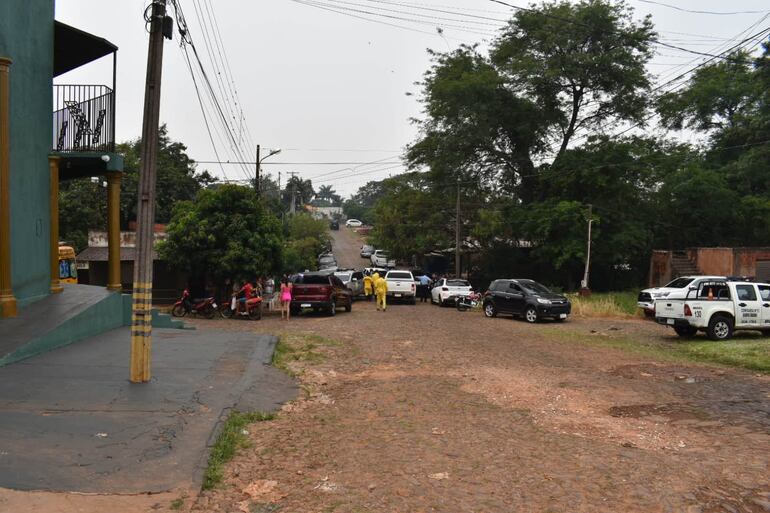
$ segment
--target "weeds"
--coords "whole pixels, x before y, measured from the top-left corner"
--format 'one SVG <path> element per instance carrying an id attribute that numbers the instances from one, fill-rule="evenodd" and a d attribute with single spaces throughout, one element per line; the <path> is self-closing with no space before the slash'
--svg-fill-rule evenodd
<path id="1" fill-rule="evenodd" d="M 252 423 L 274 419 L 274 415 L 261 412 L 244 413 L 237 411 L 232 411 L 224 425 L 212 449 L 202 487 L 206 490 L 211 489 L 221 482 L 223 475 L 223 466 L 234 457 L 238 449 L 246 448 L 250 444 L 247 436 L 243 432 L 245 427 Z"/>
<path id="2" fill-rule="evenodd" d="M 323 347 L 338 346 L 337 342 L 317 335 L 309 334 L 300 334 L 293 333 L 281 335 L 273 355 L 272 365 L 280 369 L 292 376 L 296 376 L 296 372 L 291 367 L 291 363 L 296 362 L 319 362 L 323 360 L 325 355 L 319 350 Z"/>
<path id="3" fill-rule="evenodd" d="M 628 317 L 641 316 L 642 314 L 637 305 L 637 292 L 628 291 L 628 292 L 595 293 L 590 296 L 580 296 L 576 294 L 567 295 L 572 303 L 572 311 L 573 315 L 584 317 Z"/>
<path id="4" fill-rule="evenodd" d="M 181 510 L 184 504 L 184 499 L 180 498 L 178 498 L 171 502 L 170 509 L 175 510 Z"/>

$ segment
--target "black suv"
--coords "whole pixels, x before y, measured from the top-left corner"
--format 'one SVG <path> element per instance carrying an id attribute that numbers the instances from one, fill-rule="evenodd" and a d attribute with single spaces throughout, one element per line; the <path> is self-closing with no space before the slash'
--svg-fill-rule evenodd
<path id="1" fill-rule="evenodd" d="M 499 279 L 492 282 L 484 296 L 483 303 L 484 314 L 488 317 L 494 317 L 501 313 L 505 313 L 523 317 L 527 322 L 534 323 L 543 318 L 552 318 L 559 321 L 565 320 L 571 311 L 571 303 L 566 297 L 552 292 L 546 287 L 532 280 L 524 279 Z"/>
<path id="2" fill-rule="evenodd" d="M 330 222 L 330 229 L 333 230 L 339 230 L 339 221 L 336 219 L 332 219 Z"/>

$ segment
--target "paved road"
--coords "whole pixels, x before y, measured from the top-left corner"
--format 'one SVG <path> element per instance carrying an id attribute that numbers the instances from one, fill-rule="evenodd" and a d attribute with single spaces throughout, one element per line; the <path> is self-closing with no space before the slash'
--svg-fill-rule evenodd
<path id="1" fill-rule="evenodd" d="M 338 230 L 331 230 L 333 241 L 333 252 L 338 262 L 339 267 L 344 268 L 355 268 L 359 269 L 371 265 L 368 260 L 360 257 L 360 249 L 363 244 L 363 238 L 356 233 L 350 228 L 343 226 Z"/>

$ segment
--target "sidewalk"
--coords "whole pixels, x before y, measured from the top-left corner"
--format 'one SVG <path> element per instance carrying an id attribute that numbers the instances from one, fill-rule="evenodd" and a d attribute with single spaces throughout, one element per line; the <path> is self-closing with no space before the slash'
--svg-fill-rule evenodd
<path id="1" fill-rule="evenodd" d="M 0 487 L 12 489 L 116 493 L 159 492 L 200 482 L 215 428 L 229 408 L 268 411 L 295 397 L 297 388 L 292 380 L 269 365 L 276 342 L 275 337 L 242 332 L 170 330 L 155 329 L 153 339 L 153 380 L 145 385 L 130 384 L 128 377 L 130 335 L 128 328 L 121 328 L 0 369 Z"/>

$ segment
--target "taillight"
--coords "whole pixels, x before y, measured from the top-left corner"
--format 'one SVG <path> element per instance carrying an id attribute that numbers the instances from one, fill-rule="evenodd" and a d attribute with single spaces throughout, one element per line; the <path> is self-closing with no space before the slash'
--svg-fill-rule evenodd
<path id="1" fill-rule="evenodd" d="M 412 291 L 416 290 L 415 289 L 415 285 L 416 284 L 412 283 L 411 288 Z"/>
<path id="2" fill-rule="evenodd" d="M 684 316 L 688 317 L 692 316 L 692 311 L 689 305 L 685 304 L 684 309 Z"/>

